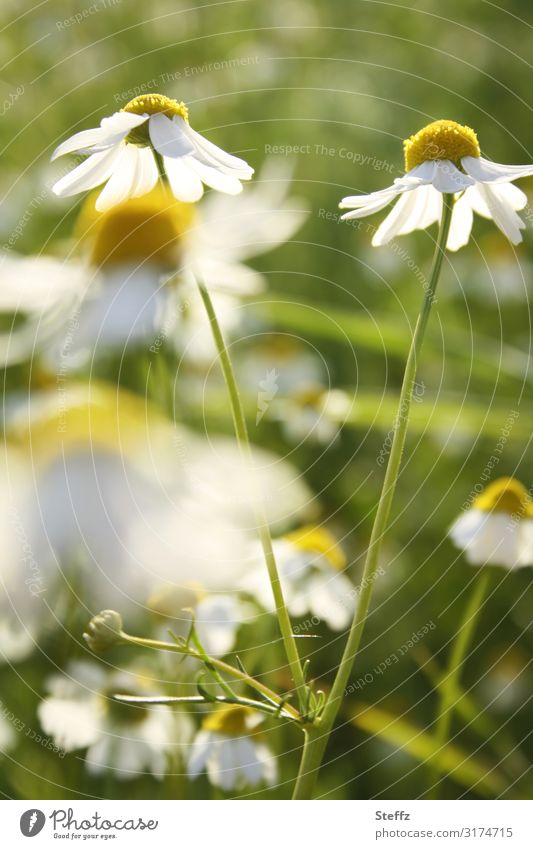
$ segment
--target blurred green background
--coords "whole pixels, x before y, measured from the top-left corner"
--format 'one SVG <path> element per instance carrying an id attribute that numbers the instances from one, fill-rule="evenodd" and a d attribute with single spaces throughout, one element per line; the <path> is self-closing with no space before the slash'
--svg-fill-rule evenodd
<path id="1" fill-rule="evenodd" d="M 252 438 L 290 458 L 303 471 L 344 542 L 358 576 L 384 471 L 375 461 L 392 422 L 409 340 L 421 295 L 412 264 L 427 272 L 437 229 L 401 238 L 411 265 L 388 248 L 372 249 L 366 219 L 358 227 L 336 221 L 337 205 L 343 195 L 382 189 L 403 172 L 402 140 L 433 119 L 450 118 L 475 128 L 484 155 L 499 162 L 519 163 L 533 160 L 531 124 L 531 5 L 525 0 L 509 2 L 504 9 L 491 2 L 407 3 L 231 0 L 204 4 L 175 0 L 38 3 L 3 0 L 0 10 L 2 132 L 0 240 L 5 241 L 29 208 L 31 214 L 14 250 L 61 254 L 61 240 L 69 236 L 81 201 L 57 201 L 49 189 L 56 173 L 48 159 L 58 142 L 124 105 L 137 85 L 186 101 L 195 128 L 258 168 L 268 155 L 290 161 L 295 193 L 305 198 L 311 211 L 305 225 L 289 243 L 256 261 L 256 267 L 268 274 L 269 292 L 246 307 L 274 331 L 295 335 L 326 359 L 331 384 L 355 395 L 353 409 L 339 439 L 323 452 L 309 439 L 293 450 L 276 423 L 265 420 Z M 533 482 L 531 439 L 533 415 L 529 289 L 533 246 L 531 226 L 515 250 L 491 223 L 476 217 L 471 243 L 445 263 L 419 376 L 425 388 L 414 415 L 386 548 L 385 576 L 378 582 L 355 678 L 370 672 L 373 681 L 348 697 L 319 788 L 329 798 L 414 798 L 423 794 L 427 773 L 420 757 L 371 728 L 355 727 L 351 720 L 363 701 L 422 729 L 431 727 L 438 704 L 428 676 L 419 669 L 427 652 L 443 667 L 474 573 L 445 537 L 447 528 L 482 475 L 512 411 L 519 412 L 495 473 L 517 475 L 528 488 Z M 519 745 L 526 767 L 531 754 L 531 571 L 493 570 L 490 599 L 483 611 L 462 681 L 479 706 L 487 705 L 503 749 Z M 160 797 L 208 792 L 206 784 L 175 788 L 146 779 L 125 784 L 82 779 L 83 763 L 74 756 L 56 760 L 28 742 L 3 768 L 0 786 L 6 797 L 76 796 L 75 787 L 96 796 Z M 33 660 L 2 675 L 16 711 L 32 726 L 37 722 L 20 679 L 37 683 L 43 671 Z M 490 766 L 500 760 L 490 733 L 454 725 L 455 744 Z M 434 621 L 419 652 L 410 652 L 382 676 L 371 673 L 417 630 Z M 313 668 L 326 679 L 341 650 L 342 639 L 324 633 L 320 650 L 313 646 Z M 498 789 L 448 780 L 441 790 L 448 797 L 500 795 Z M 282 760 L 284 779 L 294 775 L 296 735 L 279 742 L 289 752 Z M 501 794 L 513 799 L 532 786 L 509 779 Z M 16 368 L 7 373 L 5 386 L 15 389 L 22 376 Z M 217 416 L 210 427 L 231 432 L 231 424 Z M 254 341 L 242 341 L 243 358 Z M 532 196 L 533 181 L 520 184 Z M 376 712 L 371 721 L 388 725 Z"/>

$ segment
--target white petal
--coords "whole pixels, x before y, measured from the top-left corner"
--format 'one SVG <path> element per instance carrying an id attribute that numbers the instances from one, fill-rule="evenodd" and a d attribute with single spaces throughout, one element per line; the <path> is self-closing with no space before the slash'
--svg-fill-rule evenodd
<path id="1" fill-rule="evenodd" d="M 344 197 L 339 204 L 339 208 L 344 209 L 376 207 L 373 211 L 377 211 L 392 201 L 392 199 L 401 193 L 401 188 L 393 185 L 382 190 L 373 192 L 368 194 L 364 194 Z M 378 208 L 377 204 L 382 204 Z"/>
<path id="2" fill-rule="evenodd" d="M 455 251 L 466 245 L 470 237 L 473 223 L 473 211 L 468 199 L 466 192 L 459 200 L 455 202 L 452 213 L 452 217 L 450 229 L 446 246 L 448 250 Z"/>
<path id="3" fill-rule="evenodd" d="M 412 220 L 412 214 L 416 209 L 418 187 L 415 190 L 403 195 L 397 202 L 392 210 L 380 225 L 373 237 L 372 242 L 372 246 L 381 246 L 390 242 L 393 238 L 401 233 L 411 232 L 414 227 L 409 227 L 409 221 Z"/>
<path id="4" fill-rule="evenodd" d="M 202 182 L 198 176 L 191 168 L 189 164 L 189 157 L 184 157 L 177 159 L 169 157 L 164 157 L 164 164 L 166 173 L 168 177 L 173 194 L 179 200 L 186 202 L 196 202 L 203 196 L 203 187 Z"/>
<path id="5" fill-rule="evenodd" d="M 513 522 L 511 515 L 500 513 L 487 513 L 474 508 L 469 510 L 457 519 L 450 529 L 449 533 L 452 539 L 457 546 L 464 549 L 467 560 L 474 565 L 483 565 L 487 564 L 500 565 L 512 568 L 519 564 L 521 555 L 519 530 L 521 522 Z"/>
<path id="6" fill-rule="evenodd" d="M 62 155 L 76 151 L 80 151 L 95 146 L 104 149 L 118 143 L 134 128 L 147 120 L 146 116 L 141 116 L 130 113 L 115 113 L 114 115 L 102 120 L 100 127 L 82 131 L 74 135 L 58 146 L 51 156 L 52 161 Z"/>
<path id="7" fill-rule="evenodd" d="M 96 211 L 103 212 L 109 209 L 132 196 L 133 189 L 137 181 L 139 154 L 139 147 L 129 144 L 123 144 L 121 151 L 121 155 L 116 164 L 112 174 L 96 201 Z"/>
<path id="8" fill-rule="evenodd" d="M 132 188 L 132 197 L 139 197 L 151 191 L 157 182 L 159 174 L 156 162 L 152 150 L 148 147 L 136 148 L 138 149 L 137 173 L 135 183 Z"/>
<path id="9" fill-rule="evenodd" d="M 433 186 L 440 192 L 454 194 L 463 191 L 470 186 L 474 185 L 473 178 L 463 173 L 450 160 L 437 160 L 435 172 L 432 182 Z"/>
<path id="10" fill-rule="evenodd" d="M 60 197 L 65 197 L 89 190 L 101 184 L 112 174 L 115 165 L 121 154 L 123 145 L 120 143 L 101 152 L 93 154 L 87 159 L 58 181 L 53 187 L 53 192 Z"/>
<path id="11" fill-rule="evenodd" d="M 349 212 L 345 213 L 341 216 L 341 220 L 350 220 L 365 217 L 381 210 L 391 203 L 394 198 L 400 193 L 387 191 L 383 193 L 381 197 L 371 202 L 369 201 L 365 203 L 353 204 L 356 208 Z M 349 208 L 352 198 L 347 197 L 339 205 L 340 208 Z M 370 196 L 359 196 L 365 198 L 370 198 Z"/>
<path id="12" fill-rule="evenodd" d="M 213 736 L 210 732 L 204 731 L 200 731 L 196 736 L 194 741 L 188 763 L 187 770 L 189 777 L 194 778 L 204 771 L 206 764 L 213 749 Z"/>
<path id="13" fill-rule="evenodd" d="M 354 587 L 347 577 L 341 573 L 323 572 L 312 577 L 308 583 L 309 611 L 326 623 L 331 630 L 342 630 L 346 628 L 351 620 L 353 614 L 355 595 Z"/>
<path id="14" fill-rule="evenodd" d="M 505 194 L 501 194 L 501 187 L 497 185 L 491 185 L 484 183 L 479 183 L 477 186 L 478 193 L 484 201 L 490 213 L 491 217 L 499 228 L 509 240 L 513 244 L 519 244 L 522 240 L 521 230 L 526 226 L 506 198 Z"/>
<path id="15" fill-rule="evenodd" d="M 520 521 L 519 530 L 519 545 L 518 556 L 516 566 L 519 567 L 533 565 L 533 519 L 526 518 Z"/>
<path id="16" fill-rule="evenodd" d="M 194 145 L 188 140 L 182 128 L 176 123 L 162 113 L 151 115 L 149 122 L 149 132 L 150 138 L 155 149 L 163 156 L 177 158 L 193 153 L 195 149 Z"/>
<path id="17" fill-rule="evenodd" d="M 236 177 L 223 172 L 215 167 L 209 166 L 192 156 L 187 161 L 191 169 L 199 176 L 203 183 L 218 191 L 228 194 L 233 195 L 239 194 L 243 188 L 240 180 Z"/>
<path id="18" fill-rule="evenodd" d="M 489 183 L 507 182 L 524 177 L 533 175 L 533 164 L 529 165 L 507 165 L 492 162 L 481 157 L 463 157 L 461 162 L 465 170 L 476 182 Z"/>
<path id="19" fill-rule="evenodd" d="M 224 170 L 226 174 L 230 174 L 241 180 L 248 180 L 252 177 L 254 170 L 246 161 L 238 157 L 233 156 L 220 148 L 192 129 L 182 117 L 176 116 L 172 119 L 185 134 L 189 140 L 194 146 L 197 158 L 207 165 Z"/>
<path id="20" fill-rule="evenodd" d="M 499 194 L 515 211 L 524 209 L 528 202 L 528 197 L 524 192 L 512 183 L 499 183 L 497 190 Z"/>

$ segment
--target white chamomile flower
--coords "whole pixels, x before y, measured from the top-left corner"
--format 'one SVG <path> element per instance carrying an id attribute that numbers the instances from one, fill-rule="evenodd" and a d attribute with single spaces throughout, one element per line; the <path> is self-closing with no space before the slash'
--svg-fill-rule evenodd
<path id="1" fill-rule="evenodd" d="M 261 715 L 246 707 L 237 705 L 224 707 L 214 712 L 207 717 L 193 742 L 188 763 L 188 775 L 193 779 L 206 770 L 210 783 L 226 792 L 234 790 L 238 791 L 264 783 L 270 785 L 275 783 L 277 776 L 277 767 L 275 758 L 261 740 L 260 736 L 255 729 L 262 719 Z"/>
<path id="2" fill-rule="evenodd" d="M 47 683 L 50 695 L 39 704 L 38 715 L 42 728 L 54 741 L 57 746 L 67 752 L 86 748 L 85 760 L 87 771 L 95 775 L 110 769 L 120 779 L 133 779 L 147 771 L 159 779 L 165 774 L 168 756 L 176 745 L 186 744 L 191 732 L 191 723 L 184 714 L 175 714 L 165 705 L 126 705 L 111 699 L 113 694 L 146 696 L 153 693 L 144 678 L 131 672 L 109 672 L 102 666 L 86 661 L 70 663 L 65 673 L 52 676 Z"/>
<path id="3" fill-rule="evenodd" d="M 493 482 L 479 495 L 475 498 L 470 509 L 457 518 L 450 529 L 449 534 L 455 545 L 464 550 L 468 562 L 475 565 L 500 565 L 510 569 L 533 565 L 533 505 L 529 494 L 524 486 L 514 478 L 502 478 Z"/>
<path id="4" fill-rule="evenodd" d="M 308 613 L 320 621 L 324 621 L 331 630 L 342 630 L 347 627 L 352 617 L 356 595 L 354 586 L 345 574 L 346 560 L 344 553 L 331 533 L 322 527 L 305 526 L 273 541 L 273 547 L 287 607 L 293 617 L 301 617 Z M 243 588 L 251 592 L 266 609 L 273 609 L 272 591 L 268 581 L 258 564 L 245 579 Z"/>
<path id="5" fill-rule="evenodd" d="M 337 389 L 328 390 L 325 386 L 310 385 L 302 387 L 287 398 L 281 399 L 273 405 L 273 417 L 280 420 L 285 435 L 289 441 L 299 443 L 309 439 L 325 446 L 333 444 L 338 438 L 343 424 L 352 406 L 351 400 L 343 390 Z"/>
<path id="6" fill-rule="evenodd" d="M 481 157 L 477 136 L 472 129 L 450 120 L 439 120 L 428 125 L 404 142 L 406 175 L 395 180 L 392 186 L 366 195 L 352 196 L 343 199 L 339 207 L 354 210 L 342 216 L 346 220 L 365 217 L 383 209 L 399 197 L 393 209 L 377 229 L 371 242 L 375 246 L 385 245 L 397 236 L 428 227 L 441 218 L 442 194 L 453 194 L 455 199 L 447 247 L 450 251 L 457 250 L 468 242 L 472 227 L 474 212 L 493 221 L 514 245 L 522 241 L 521 230 L 526 226 L 517 212 L 527 205 L 527 196 L 513 184 L 513 180 L 533 175 L 533 165 L 507 165 L 495 163 Z"/>
<path id="7" fill-rule="evenodd" d="M 229 154 L 210 142 L 190 127 L 186 104 L 159 94 L 147 94 L 134 98 L 120 111 L 102 120 L 100 127 L 79 132 L 63 143 L 54 152 L 52 158 L 76 152 L 89 156 L 53 186 L 54 193 L 61 197 L 75 195 L 106 183 L 96 202 L 97 210 L 103 211 L 131 197 L 138 197 L 151 191 L 157 182 L 159 174 L 156 154 L 160 156 L 173 193 L 180 201 L 197 202 L 203 194 L 203 184 L 229 194 L 238 194 L 242 189 L 241 180 L 250 180 L 254 170 L 243 160 Z"/>

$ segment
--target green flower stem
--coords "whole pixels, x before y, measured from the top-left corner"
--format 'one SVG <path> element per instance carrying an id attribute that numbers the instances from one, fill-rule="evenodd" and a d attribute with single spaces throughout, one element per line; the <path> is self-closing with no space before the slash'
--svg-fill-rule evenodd
<path id="1" fill-rule="evenodd" d="M 190 646 L 139 637 L 120 631 L 119 640 L 123 643 L 161 651 L 167 651 L 191 657 L 202 663 L 210 665 L 218 671 L 227 674 L 231 680 L 237 680 L 245 684 L 266 698 L 281 714 L 298 722 L 302 722 L 302 718 L 298 711 L 272 690 L 251 676 L 243 670 L 233 666 L 218 658 L 212 657 L 198 651 Z"/>
<path id="2" fill-rule="evenodd" d="M 369 544 L 357 605 L 342 658 L 329 696 L 321 718 L 314 726 L 307 728 L 301 764 L 293 799 L 308 799 L 312 797 L 317 776 L 331 732 L 343 698 L 353 666 L 367 618 L 381 548 L 399 475 L 408 426 L 409 414 L 421 348 L 443 261 L 450 227 L 453 204 L 453 195 L 443 194 L 443 208 L 429 282 L 425 285 L 424 298 L 413 336 L 407 360 L 400 396 L 389 459 Z"/>
<path id="3" fill-rule="evenodd" d="M 429 764 L 430 768 L 430 776 L 428 798 L 438 798 L 440 769 L 437 761 L 439 753 L 448 741 L 454 704 L 458 698 L 460 674 L 481 612 L 483 601 L 486 595 L 490 580 L 490 575 L 488 569 L 482 569 L 475 583 L 454 641 L 447 670 L 441 680 L 439 689 L 440 697 L 438 715 L 435 733 L 435 753 Z"/>
<path id="4" fill-rule="evenodd" d="M 306 686 L 301 662 L 284 598 L 272 545 L 272 541 L 266 515 L 260 498 L 254 498 L 257 528 L 266 564 L 274 598 L 277 616 L 287 658 L 302 711 L 306 702 Z M 233 368 L 210 295 L 202 280 L 197 275 L 196 282 L 208 316 L 228 392 L 236 435 L 242 455 L 248 468 L 252 469 L 253 461 L 245 417 Z"/>

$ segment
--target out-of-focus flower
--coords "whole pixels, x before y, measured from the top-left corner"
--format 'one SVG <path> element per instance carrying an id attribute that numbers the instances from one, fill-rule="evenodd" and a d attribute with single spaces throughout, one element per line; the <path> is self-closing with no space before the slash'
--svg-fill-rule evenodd
<path id="1" fill-rule="evenodd" d="M 193 618 L 197 636 L 207 654 L 213 657 L 221 657 L 227 654 L 234 648 L 238 631 L 240 627 L 252 613 L 250 606 L 241 601 L 237 596 L 224 593 L 208 593 L 199 585 L 189 582 L 181 586 L 167 585 L 158 588 L 148 599 L 147 606 L 162 621 L 161 632 L 170 630 L 177 635 L 186 637 L 190 629 Z"/>
<path id="2" fill-rule="evenodd" d="M 472 507 L 457 518 L 450 529 L 449 534 L 455 545 L 464 550 L 467 561 L 476 565 L 492 564 L 504 566 L 509 569 L 533 565 L 533 507 L 530 494 L 520 482 L 513 478 L 500 478 L 489 485 L 472 503 Z"/>
<path id="3" fill-rule="evenodd" d="M 62 197 L 78 194 L 106 183 L 96 202 L 98 211 L 104 211 L 131 197 L 138 197 L 151 191 L 158 180 L 157 154 L 162 157 L 164 168 L 174 195 L 182 201 L 197 202 L 203 194 L 203 183 L 219 191 L 234 195 L 242 191 L 241 180 L 250 180 L 254 171 L 245 161 L 227 153 L 190 128 L 186 104 L 159 94 L 146 94 L 134 98 L 120 111 L 102 120 L 100 127 L 79 132 L 63 143 L 54 152 L 52 158 L 75 152 L 88 155 L 87 159 L 58 181 L 53 188 L 55 194 Z"/>
<path id="4" fill-rule="evenodd" d="M 489 711 L 495 710 L 507 714 L 511 711 L 527 706 L 530 698 L 532 681 L 530 668 L 531 664 L 530 656 L 522 648 L 512 645 L 498 645 L 489 655 L 484 666 L 485 670 L 479 681 L 476 689 L 481 693 Z"/>
<path id="5" fill-rule="evenodd" d="M 328 390 L 324 387 L 318 386 L 307 386 L 302 388 L 291 396 L 279 399 L 273 406 L 272 416 L 281 422 L 283 430 L 288 440 L 292 442 L 300 442 L 309 439 L 323 445 L 329 445 L 336 441 L 353 402 L 343 390 L 337 389 Z"/>
<path id="6" fill-rule="evenodd" d="M 200 582 L 208 592 L 233 593 L 249 564 L 250 543 L 256 537 L 249 472 L 233 440 L 223 438 L 207 440 L 173 424 L 143 399 L 112 386 L 94 382 L 88 385 L 77 383 L 34 393 L 27 399 L 6 399 L 4 464 L 0 493 L 4 502 L 0 527 L 0 580 L 3 592 L 0 598 L 0 650 L 11 659 L 19 659 L 30 652 L 46 622 L 51 626 L 65 614 L 62 604 L 68 586 L 76 587 L 77 605 L 86 607 L 86 614 L 112 607 L 133 623 L 146 611 L 146 598 L 161 584 L 183 586 L 192 581 Z M 274 454 L 257 450 L 254 454 L 259 490 L 273 493 L 266 510 L 271 525 L 281 531 L 314 510 L 311 494 L 295 469 Z M 221 618 L 233 619 L 229 607 Z"/>
<path id="7" fill-rule="evenodd" d="M 64 329 L 66 321 L 79 304 L 84 294 L 92 283 L 96 284 L 98 275 L 96 270 L 88 268 L 82 263 L 68 260 L 62 261 L 46 256 L 25 256 L 3 252 L 0 256 L 0 316 L 2 323 L 0 334 L 0 364 L 9 365 L 22 361 L 42 352 Z"/>
<path id="8" fill-rule="evenodd" d="M 428 125 L 404 142 L 405 175 L 395 180 L 392 186 L 370 194 L 345 197 L 339 207 L 352 210 L 341 217 L 346 220 L 364 217 L 381 210 L 399 197 L 392 211 L 377 229 L 372 240 L 373 245 L 378 246 L 386 244 L 397 236 L 428 227 L 440 218 L 442 209 L 442 193 L 452 194 L 456 197 L 447 244 L 448 250 L 457 250 L 468 242 L 472 228 L 474 212 L 493 221 L 514 245 L 522 241 L 521 230 L 526 226 L 517 213 L 527 205 L 527 196 L 512 183 L 515 179 L 533 175 L 533 165 L 506 165 L 495 163 L 481 157 L 477 136 L 472 129 L 449 120 L 439 120 Z"/>
<path id="9" fill-rule="evenodd" d="M 206 771 L 210 782 L 224 791 L 241 790 L 264 783 L 270 785 L 275 783 L 277 776 L 276 760 L 255 729 L 262 719 L 261 715 L 248 708 L 241 706 L 228 706 L 215 711 L 204 720 L 202 730 L 195 736 L 188 762 L 188 773 L 191 778 L 196 778 L 201 772 Z"/>
<path id="10" fill-rule="evenodd" d="M 356 592 L 353 584 L 345 574 L 346 560 L 344 553 L 331 533 L 322 527 L 305 526 L 274 541 L 273 545 L 286 603 L 292 616 L 300 617 L 307 613 L 324 622 L 333 630 L 342 630 L 350 623 L 353 614 Z M 272 592 L 267 579 L 258 565 L 245 579 L 243 588 L 252 593 L 266 609 L 273 609 Z"/>
<path id="11" fill-rule="evenodd" d="M 46 684 L 49 694 L 38 706 L 38 715 L 42 728 L 60 748 L 67 752 L 86 748 L 85 761 L 88 772 L 98 774 L 110 769 L 118 779 L 134 779 L 147 772 L 161 779 L 165 773 L 168 755 L 182 745 L 186 745 L 192 734 L 192 723 L 185 714 L 175 714 L 165 705 L 138 706 L 121 703 L 112 699 L 113 694 L 146 696 L 155 694 L 148 679 L 134 672 L 118 671 L 108 672 L 101 666 L 85 661 L 70 663 L 64 674 L 53 675 Z"/>
<path id="12" fill-rule="evenodd" d="M 98 275 L 75 315 L 75 326 L 65 326 L 65 340 L 58 339 L 52 361 L 66 369 L 76 369 L 91 357 L 105 356 L 110 352 L 146 345 L 154 355 L 165 344 L 175 348 L 188 361 L 204 364 L 212 361 L 215 353 L 210 328 L 194 277 L 198 274 L 208 286 L 224 333 L 231 336 L 243 322 L 242 298 L 257 294 L 265 285 L 264 277 L 246 264 L 248 259 L 272 249 L 287 240 L 301 224 L 306 212 L 301 202 L 288 194 L 290 183 L 287 169 L 267 163 L 258 180 L 238 205 L 223 195 L 211 195 L 198 207 L 177 201 L 164 186 L 158 186 L 145 196 L 124 201 L 102 214 L 97 213 L 94 195 L 89 196 L 82 208 L 76 230 L 88 262 Z"/>

